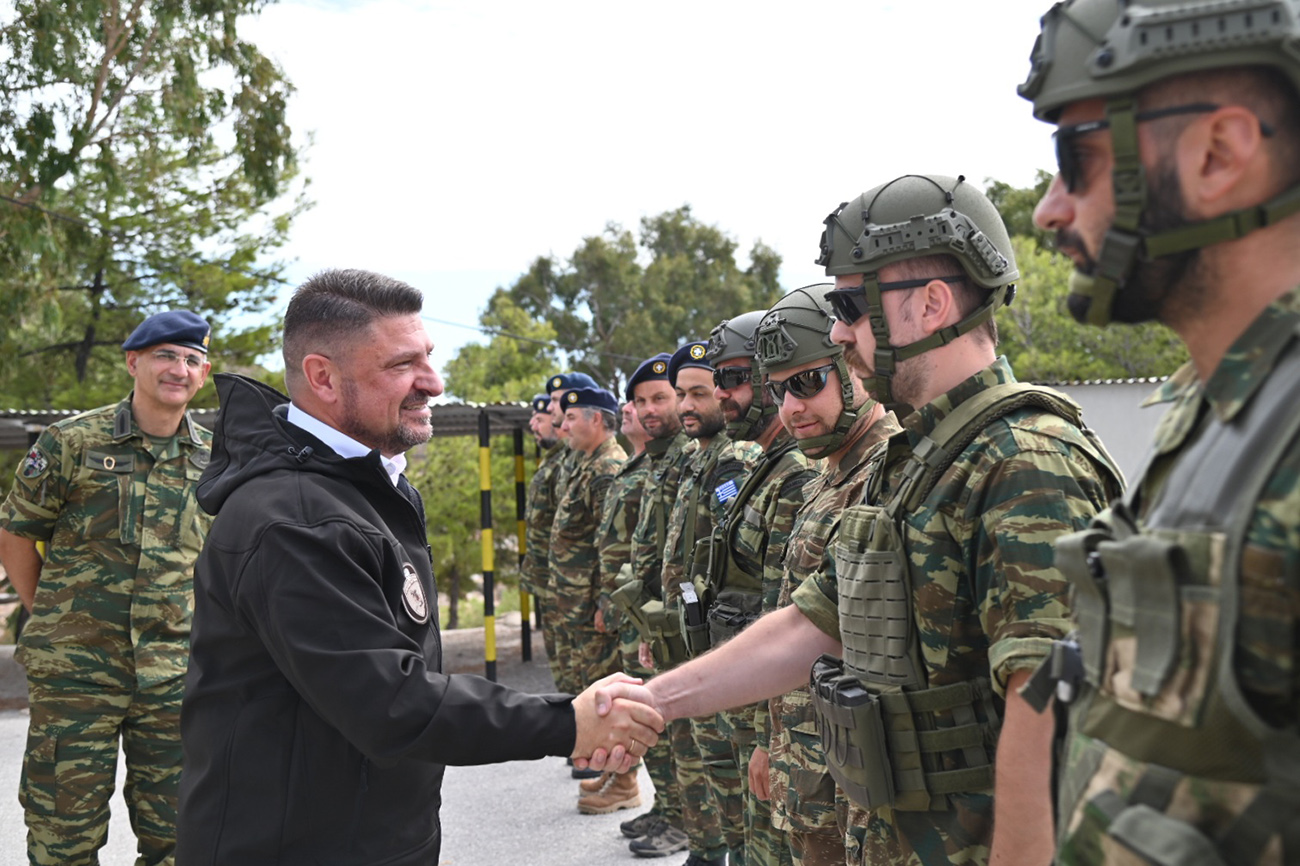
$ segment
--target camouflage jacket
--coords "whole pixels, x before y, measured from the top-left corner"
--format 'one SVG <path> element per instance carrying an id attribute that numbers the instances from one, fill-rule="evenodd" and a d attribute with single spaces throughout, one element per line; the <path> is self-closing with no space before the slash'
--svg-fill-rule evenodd
<path id="1" fill-rule="evenodd" d="M 909 565 L 914 615 L 925 673 L 932 687 L 984 677 L 992 680 L 999 714 L 1005 709 L 1000 698 L 1010 674 L 1035 667 L 1068 628 L 1067 581 L 1054 564 L 1053 544 L 1058 535 L 1082 528 L 1121 490 L 1121 481 L 1089 457 L 1092 447 L 1081 431 L 1058 416 L 1036 408 L 1022 408 L 986 426 L 943 474 L 921 506 L 903 519 L 903 539 Z M 952 808 L 944 812 L 904 813 L 885 809 L 867 817 L 858 812 L 854 826 L 867 822 L 861 859 L 875 864 L 912 864 L 922 862 L 917 850 L 939 846 L 950 860 L 986 863 L 992 834 L 993 800 L 989 792 L 951 796 Z M 882 488 L 869 491 L 874 503 L 886 503 L 910 452 L 952 409 L 989 386 L 1015 379 L 1003 358 L 904 419 L 904 431 L 891 439 Z M 792 601 L 824 631 L 840 638 L 836 580 L 833 568 L 796 589 Z"/>
<path id="2" fill-rule="evenodd" d="M 133 419 L 130 395 L 124 401 L 58 422 L 44 431 L 19 468 L 13 489 L 0 509 L 0 525 L 15 535 L 48 543 L 37 587 L 33 614 L 22 635 L 16 657 L 32 675 L 70 677 L 100 684 L 154 686 L 186 674 L 193 600 L 193 567 L 212 520 L 196 504 L 195 487 L 210 458 L 212 435 L 186 415 L 177 435 L 160 441 L 144 435 Z"/>
<path id="3" fill-rule="evenodd" d="M 689 459 L 682 472 L 680 484 L 670 515 L 665 543 L 661 589 L 665 606 L 675 606 L 675 601 L 680 595 L 680 584 L 690 572 L 694 543 L 709 536 L 714 527 L 725 520 L 730 502 L 735 498 L 746 474 L 762 454 L 761 448 L 752 442 L 735 442 L 724 433 L 718 433 L 703 450 L 694 442 L 688 452 Z"/>
<path id="4" fill-rule="evenodd" d="M 1152 817 L 1136 842 L 1158 845 L 1174 829 L 1206 851 L 1206 861 L 1248 865 L 1295 863 L 1300 856 L 1295 833 L 1297 782 L 1294 763 L 1300 712 L 1300 439 L 1281 440 L 1282 431 L 1260 431 L 1258 416 L 1271 388 L 1288 387 L 1278 380 L 1300 332 L 1300 288 L 1272 303 L 1234 342 L 1202 385 L 1190 363 L 1165 382 L 1147 403 L 1172 403 L 1156 429 L 1151 458 L 1131 497 L 1144 542 L 1167 541 L 1178 531 L 1180 547 L 1193 551 L 1196 537 L 1212 539 L 1212 551 L 1235 550 L 1234 524 L 1243 519 L 1245 538 L 1236 561 L 1236 600 L 1217 590 L 1231 585 L 1224 566 L 1191 554 L 1180 554 L 1173 614 L 1167 617 L 1156 603 L 1140 599 L 1141 631 L 1114 610 L 1118 593 L 1113 593 L 1102 679 L 1073 704 L 1061 782 L 1060 861 L 1081 864 L 1137 861 L 1131 833 L 1116 832 L 1121 810 L 1134 805 Z M 1226 426 L 1240 449 L 1252 434 L 1275 440 L 1282 450 L 1257 498 L 1246 500 L 1246 478 L 1238 478 L 1237 505 L 1189 527 L 1156 515 L 1157 507 L 1178 514 L 1178 489 L 1192 494 L 1194 512 L 1233 494 L 1223 486 L 1198 488 L 1219 482 L 1194 449 L 1210 441 Z M 1152 695 L 1139 690 L 1135 670 L 1146 647 L 1163 633 L 1173 636 L 1173 664 Z M 1300 406 L 1283 406 L 1283 421 L 1293 419 Z M 1143 570 L 1146 585 L 1160 582 L 1157 575 Z M 1162 503 L 1162 494 L 1172 489 L 1173 504 Z M 1092 633 L 1081 626 L 1080 643 Z M 1269 802 L 1280 793 L 1293 799 Z"/>
<path id="5" fill-rule="evenodd" d="M 614 478 L 606 495 L 596 539 L 600 564 L 600 586 L 598 606 L 603 612 L 607 631 L 617 634 L 621 628 L 622 612 L 610 601 L 610 594 L 615 588 L 620 569 L 631 560 L 632 535 L 639 517 L 646 479 L 652 465 L 647 451 L 642 451 L 626 461 Z"/>
<path id="6" fill-rule="evenodd" d="M 558 443 L 545 451 L 528 487 L 525 516 L 526 523 L 525 554 L 521 570 L 521 579 L 526 589 L 536 595 L 547 592 L 549 584 L 549 541 L 557 503 L 556 490 L 556 474 L 568 450 L 562 443 Z"/>
<path id="7" fill-rule="evenodd" d="M 868 480 L 882 465 L 885 441 L 900 430 L 894 415 L 889 412 L 872 425 L 860 421 L 850 435 L 855 436 L 834 468 L 827 465 L 803 490 L 804 503 L 795 516 L 775 595 L 768 610 L 790 605 L 793 590 L 806 580 L 833 569 L 831 548 L 839 527 L 839 516 L 846 507 L 861 501 Z M 834 811 L 835 785 L 826 768 L 809 692 L 805 687 L 770 700 L 770 718 L 756 717 L 759 744 L 768 747 L 771 783 L 772 822 L 779 830 L 814 831 L 834 830 L 837 822 Z"/>
<path id="8" fill-rule="evenodd" d="M 631 573 L 633 578 L 643 581 L 643 598 L 659 598 L 663 563 L 663 552 L 666 541 L 669 515 L 677 498 L 683 465 L 686 458 L 683 451 L 689 441 L 683 432 L 670 439 L 651 440 L 647 445 L 648 467 L 640 510 L 631 541 Z"/>
<path id="9" fill-rule="evenodd" d="M 590 454 L 574 452 L 566 487 L 559 499 L 550 537 L 549 560 L 553 588 L 569 624 L 576 628 L 593 629 L 596 600 L 600 585 L 600 563 L 597 545 L 597 531 L 606 497 L 616 475 L 626 459 L 626 453 L 612 435 Z"/>

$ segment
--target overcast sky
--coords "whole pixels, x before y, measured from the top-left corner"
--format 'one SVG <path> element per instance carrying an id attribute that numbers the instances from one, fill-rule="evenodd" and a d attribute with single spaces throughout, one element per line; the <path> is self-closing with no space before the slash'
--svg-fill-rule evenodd
<path id="1" fill-rule="evenodd" d="M 696 0 L 692 2 L 415 2 L 411 0 L 281 0 L 244 24 L 244 34 L 280 63 L 297 88 L 288 113 L 296 135 L 314 137 L 304 163 L 315 208 L 296 221 L 287 250 L 295 282 L 324 267 L 365 267 L 405 279 L 425 291 L 427 317 L 474 326 L 494 287 L 508 285 L 539 255 L 565 256 L 611 221 L 635 230 L 641 218 L 690 203 L 697 218 L 720 227 L 738 241 L 742 259 L 757 238 L 781 252 L 786 289 L 818 280 L 822 272 L 812 264 L 824 216 L 840 202 L 903 173 L 940 173 L 1029 185 L 1037 168 L 1052 168 L 1050 127 L 1033 120 L 1028 103 L 1016 96 L 1047 0 L 809 3 Z M 475 332 L 430 321 L 439 366 L 465 342 L 486 339 Z"/>

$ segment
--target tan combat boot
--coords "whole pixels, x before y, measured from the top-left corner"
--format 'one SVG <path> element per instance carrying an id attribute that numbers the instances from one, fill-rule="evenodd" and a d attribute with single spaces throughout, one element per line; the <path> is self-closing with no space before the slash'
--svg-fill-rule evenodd
<path id="1" fill-rule="evenodd" d="M 637 766 L 625 773 L 612 775 L 604 786 L 598 791 L 581 797 L 578 802 L 578 810 L 584 814 L 606 814 L 622 809 L 639 807 L 641 803 L 639 782 L 637 776 Z"/>

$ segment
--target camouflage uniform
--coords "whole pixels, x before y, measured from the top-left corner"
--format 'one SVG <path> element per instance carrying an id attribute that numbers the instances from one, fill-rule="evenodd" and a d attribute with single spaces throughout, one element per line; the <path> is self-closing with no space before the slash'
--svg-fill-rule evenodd
<path id="1" fill-rule="evenodd" d="M 631 561 L 632 535 L 639 517 L 646 479 L 651 470 L 651 459 L 648 449 L 628 459 L 615 476 L 606 494 L 596 538 L 600 567 L 600 586 L 597 605 L 603 617 L 607 633 L 600 638 L 606 646 L 602 653 L 607 662 L 603 670 L 605 674 L 626 670 L 631 676 L 648 677 L 654 672 L 642 668 L 636 657 L 639 637 L 634 626 L 625 620 L 621 610 L 612 603 L 610 594 L 616 587 L 620 571 Z"/>
<path id="2" fill-rule="evenodd" d="M 791 435 L 782 428 L 766 450 L 761 463 L 752 471 L 761 472 L 762 464 L 776 455 L 776 461 L 760 485 L 746 500 L 736 499 L 730 506 L 732 528 L 728 529 L 730 563 L 766 588 L 779 585 L 784 573 L 783 559 L 797 512 L 804 502 L 804 486 L 818 476 L 819 462 L 811 460 L 795 447 Z M 730 741 L 737 758 L 738 772 L 744 799 L 745 863 L 749 866 L 777 866 L 789 860 L 788 843 L 784 833 L 773 827 L 769 802 L 755 797 L 748 784 L 749 761 L 756 744 L 756 719 L 761 705 L 753 705 L 739 710 L 718 713 L 717 720 L 719 731 Z"/>
<path id="3" fill-rule="evenodd" d="M 136 426 L 128 399 L 60 422 L 43 432 L 18 472 L 14 487 L 0 511 L 0 525 L 16 536 L 46 542 L 47 552 L 36 589 L 33 611 L 14 657 L 27 668 L 31 715 L 20 796 L 29 829 L 29 856 L 32 863 L 94 863 L 107 837 L 108 802 L 114 786 L 119 734 L 127 757 L 126 797 L 143 864 L 172 862 L 181 753 L 179 715 L 188 655 L 193 594 L 192 571 L 212 519 L 197 507 L 194 489 L 210 457 L 211 434 L 186 415 L 177 436 L 155 441 Z"/>
<path id="4" fill-rule="evenodd" d="M 647 444 L 646 452 L 649 462 L 644 479 L 643 496 L 630 543 L 630 577 L 643 581 L 643 597 L 659 597 L 668 517 L 677 496 L 684 461 L 683 450 L 690 440 L 679 431 L 672 439 L 652 439 Z M 656 791 L 653 809 L 675 826 L 680 826 L 682 817 L 681 794 L 677 784 L 669 736 L 664 736 L 648 751 L 643 760 Z M 620 636 L 625 659 L 630 662 L 628 671 L 642 670 L 638 660 L 638 649 L 642 636 L 631 621 L 624 623 Z"/>
<path id="5" fill-rule="evenodd" d="M 607 493 L 617 472 L 626 459 L 626 454 L 615 438 L 609 437 L 589 455 L 575 450 L 565 488 L 558 501 L 550 540 L 549 561 L 557 623 L 555 640 L 565 680 L 558 684 L 562 690 L 576 694 L 593 681 L 604 643 L 594 624 L 597 597 L 600 585 L 599 557 L 596 542 L 596 533 Z"/>
<path id="6" fill-rule="evenodd" d="M 1159 513 L 1177 508 L 1180 488 L 1196 513 L 1233 493 L 1192 450 L 1212 440 L 1220 424 L 1242 431 L 1258 426 L 1271 388 L 1295 387 L 1282 378 L 1296 369 L 1293 342 L 1300 331 L 1300 288 L 1271 304 L 1235 341 L 1203 386 L 1189 363 L 1168 380 L 1148 402 L 1172 402 L 1155 433 L 1153 457 L 1124 510 L 1135 515 L 1145 543 L 1175 540 L 1187 551 L 1197 551 L 1197 538 L 1210 538 L 1219 555 L 1204 562 L 1193 552 L 1176 574 L 1175 615 L 1166 619 L 1159 605 L 1140 599 L 1141 633 L 1119 612 L 1116 587 L 1110 586 L 1109 641 L 1098 644 L 1103 664 L 1099 684 L 1090 672 L 1083 696 L 1071 707 L 1067 762 L 1061 769 L 1059 859 L 1068 864 L 1169 862 L 1140 856 L 1129 846 L 1165 842 L 1171 837 L 1194 843 L 1203 863 L 1294 864 L 1300 854 L 1296 808 L 1295 730 L 1300 714 L 1300 664 L 1296 664 L 1300 598 L 1300 440 L 1281 438 L 1298 411 L 1293 397 L 1281 403 L 1281 417 L 1268 432 L 1281 450 L 1257 498 L 1246 500 L 1247 477 L 1232 477 L 1237 505 L 1201 519 L 1190 528 Z M 1139 687 L 1139 667 L 1162 630 L 1174 633 L 1173 663 L 1155 689 Z M 1225 548 L 1237 551 L 1236 599 L 1228 599 L 1228 563 L 1214 564 Z M 1083 605 L 1074 608 L 1086 660 L 1092 632 L 1082 621 Z M 1118 564 L 1107 551 L 1103 563 L 1109 577 L 1118 578 Z M 1159 582 L 1159 567 L 1139 571 L 1149 587 Z M 1134 816 L 1137 837 L 1118 828 Z M 1256 450 L 1241 459 L 1253 462 L 1267 459 Z M 1057 558 L 1064 568 L 1067 545 L 1061 544 Z M 1244 544 L 1237 550 L 1234 538 L 1244 530 Z"/>
<path id="7" fill-rule="evenodd" d="M 793 863 L 820 866 L 843 861 L 843 807 L 837 812 L 835 783 L 828 772 L 807 687 L 771 699 L 767 748 L 769 752 L 772 825 L 788 837 Z M 879 469 L 884 457 L 883 443 L 900 429 L 892 412 L 868 427 L 861 419 L 846 441 L 839 463 L 810 482 L 804 492 L 804 504 L 796 516 L 784 560 L 784 579 L 780 579 L 774 607 L 788 607 L 793 590 L 806 580 L 833 569 L 831 558 L 842 510 L 860 501 L 870 476 Z"/>
<path id="8" fill-rule="evenodd" d="M 741 852 L 744 844 L 744 804 L 736 755 L 729 739 L 719 732 L 715 716 L 676 720 L 670 723 L 671 744 L 679 788 L 682 792 L 684 829 L 691 840 L 691 851 L 709 860 L 722 856 L 728 851 Z M 714 526 L 725 520 L 729 501 L 735 495 L 746 473 L 761 455 L 761 449 L 753 442 L 735 442 L 721 432 L 702 450 L 693 442 L 670 519 L 664 550 L 662 585 L 664 608 L 676 609 L 680 595 L 680 585 L 690 572 L 693 542 L 708 537 Z M 730 489 L 730 497 L 720 488 Z"/>
<path id="9" fill-rule="evenodd" d="M 1120 481 L 1089 457 L 1093 447 L 1079 429 L 1054 414 L 1024 407 L 988 425 L 945 471 L 920 507 L 903 518 L 904 543 L 910 565 L 913 613 L 926 672 L 931 687 L 984 678 L 991 680 L 997 713 L 1004 713 L 1003 689 L 1016 670 L 1033 669 L 1067 628 L 1066 580 L 1053 565 L 1052 542 L 1062 533 L 1081 528 L 1120 491 Z M 950 796 L 944 811 L 851 810 L 846 845 L 849 864 L 987 863 L 992 833 L 993 799 L 991 790 Z M 874 503 L 886 503 L 910 450 L 959 404 L 994 384 L 1015 381 L 1008 363 L 1002 358 L 904 419 L 904 433 L 891 439 L 882 489 L 868 492 Z M 839 639 L 836 577 L 833 569 L 803 583 L 793 594 L 793 602 L 820 628 Z"/>
<path id="10" fill-rule="evenodd" d="M 539 620 L 543 623 L 543 637 L 549 666 L 556 682 L 560 682 L 560 670 L 553 629 L 546 626 L 554 604 L 551 591 L 548 559 L 551 528 L 554 519 L 557 500 L 556 477 L 561 464 L 568 451 L 564 443 L 557 443 L 544 451 L 541 462 L 530 481 L 527 493 L 526 516 L 525 555 L 520 579 L 536 600 Z"/>

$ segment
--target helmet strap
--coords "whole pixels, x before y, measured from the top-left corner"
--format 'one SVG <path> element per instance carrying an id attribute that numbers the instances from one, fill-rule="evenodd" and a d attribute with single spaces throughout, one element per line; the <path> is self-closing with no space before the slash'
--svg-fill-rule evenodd
<path id="1" fill-rule="evenodd" d="M 842 403 L 843 407 L 833 429 L 828 433 L 821 436 L 796 441 L 797 446 L 809 458 L 819 458 L 838 450 L 860 416 L 871 409 L 876 403 L 869 397 L 863 405 L 855 407 L 855 395 L 850 374 L 842 353 L 837 353 L 832 359 L 840 382 Z"/>
<path id="2" fill-rule="evenodd" d="M 733 440 L 750 441 L 759 439 L 778 410 L 774 404 L 767 404 L 763 389 L 761 367 L 756 357 L 751 365 L 751 377 L 752 397 L 750 406 L 745 415 L 733 422 L 729 422 L 726 426 L 727 433 Z"/>

